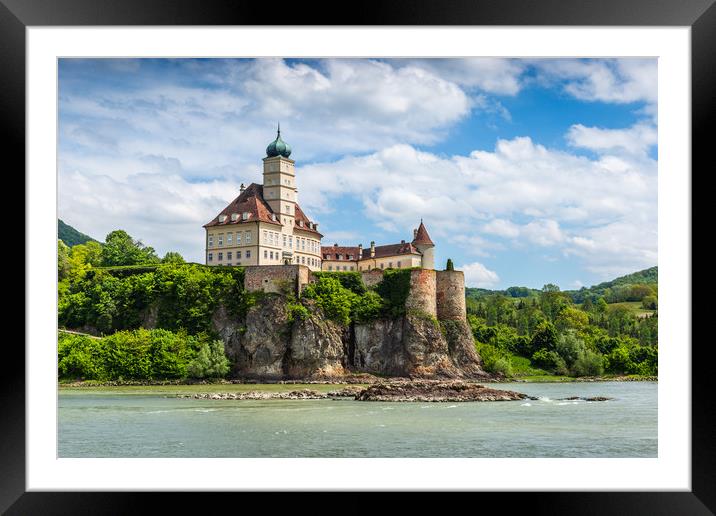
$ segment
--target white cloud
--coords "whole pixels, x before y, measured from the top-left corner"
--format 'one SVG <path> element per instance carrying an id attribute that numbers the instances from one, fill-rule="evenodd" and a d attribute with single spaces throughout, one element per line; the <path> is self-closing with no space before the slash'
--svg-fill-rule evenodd
<path id="1" fill-rule="evenodd" d="M 415 65 L 432 71 L 437 75 L 465 87 L 478 89 L 488 93 L 511 96 L 519 93 L 522 87 L 521 77 L 527 67 L 526 63 L 522 60 L 505 58 L 482 58 L 438 59 L 403 60 L 397 59 L 390 61 L 398 66 L 404 63 Z"/>
<path id="2" fill-rule="evenodd" d="M 500 280 L 498 274 L 494 271 L 490 270 L 481 263 L 479 262 L 472 262 L 474 263 L 465 264 L 457 268 L 463 271 L 465 276 L 465 283 L 467 287 L 491 288 L 497 285 Z"/>
<path id="3" fill-rule="evenodd" d="M 408 232 L 419 218 L 424 218 L 432 236 L 475 249 L 485 255 L 493 244 L 488 237 L 498 236 L 523 249 L 533 246 L 550 247 L 581 259 L 590 270 L 601 275 L 618 269 L 620 273 L 656 263 L 656 239 L 657 185 L 656 162 L 647 157 L 626 154 L 618 157 L 606 153 L 608 149 L 594 149 L 599 155 L 594 159 L 544 147 L 525 137 L 508 140 L 500 140 L 493 151 L 476 151 L 467 156 L 442 157 L 403 145 L 390 147 L 366 156 L 350 156 L 334 162 L 302 166 L 298 171 L 304 207 L 318 211 L 333 204 L 332 199 L 349 193 L 362 202 L 365 216 L 384 229 Z M 617 159 L 620 165 L 617 174 L 614 165 Z"/>
<path id="4" fill-rule="evenodd" d="M 598 101 L 614 103 L 646 102 L 654 105 L 657 101 L 657 61 L 654 57 L 649 59 L 631 58 L 595 60 L 553 59 L 531 61 L 539 71 L 538 80 L 563 82 L 565 91 L 579 99 L 587 101 Z"/>
<path id="5" fill-rule="evenodd" d="M 651 147 L 657 144 L 658 140 L 656 127 L 646 123 L 639 123 L 631 127 L 624 129 L 607 129 L 595 127 L 586 127 L 580 124 L 571 126 L 566 136 L 568 143 L 573 146 L 590 149 L 599 152 L 607 152 L 626 153 L 638 156 L 646 156 Z"/>
<path id="6" fill-rule="evenodd" d="M 161 256 L 168 251 L 178 251 L 189 261 L 204 262 L 202 243 L 205 237 L 202 225 L 210 221 L 238 193 L 239 185 L 231 182 L 219 181 L 191 183 L 176 175 L 172 176 L 160 174 L 138 174 L 123 180 L 117 180 L 105 175 L 87 175 L 80 172 L 70 172 L 60 175 L 59 192 L 61 201 L 59 205 L 59 217 L 69 224 L 94 238 L 102 241 L 109 232 L 121 228 L 137 239 L 141 239 L 146 245 L 152 245 Z"/>

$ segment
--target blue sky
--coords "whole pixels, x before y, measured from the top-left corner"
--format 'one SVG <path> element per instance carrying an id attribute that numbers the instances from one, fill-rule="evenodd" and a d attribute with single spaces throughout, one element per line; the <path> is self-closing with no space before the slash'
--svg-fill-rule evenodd
<path id="1" fill-rule="evenodd" d="M 409 238 L 422 217 L 435 243 L 438 266 L 450 258 L 465 272 L 468 285 L 497 289 L 517 285 L 539 288 L 546 283 L 557 283 L 563 290 L 585 286 L 657 264 L 657 63 L 655 59 L 337 59 L 285 60 L 273 59 L 61 59 L 59 66 L 59 216 L 66 222 L 98 239 L 120 227 L 163 254 L 174 249 L 193 262 L 203 260 L 204 225 L 237 195 L 240 183 L 261 182 L 261 160 L 280 120 L 283 139 L 291 144 L 296 162 L 300 205 L 320 225 L 325 244 L 392 243 Z"/>

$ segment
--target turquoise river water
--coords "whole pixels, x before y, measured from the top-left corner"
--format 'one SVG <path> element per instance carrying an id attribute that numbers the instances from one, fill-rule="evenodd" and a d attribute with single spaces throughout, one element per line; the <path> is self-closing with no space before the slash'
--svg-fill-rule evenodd
<path id="1" fill-rule="evenodd" d="M 512 389 L 541 399 L 533 401 L 441 403 L 358 402 L 353 400 L 206 400 L 182 399 L 147 394 L 73 390 L 60 390 L 58 448 L 60 457 L 657 457 L 657 384 L 650 382 L 595 382 L 591 383 L 521 383 L 492 385 L 497 388 Z M 562 401 L 557 399 L 571 396 L 604 396 L 615 398 L 607 402 Z"/>

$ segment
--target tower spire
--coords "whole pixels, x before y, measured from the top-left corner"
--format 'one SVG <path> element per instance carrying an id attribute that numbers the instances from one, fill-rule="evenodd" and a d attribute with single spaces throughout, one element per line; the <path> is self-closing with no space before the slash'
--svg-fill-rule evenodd
<path id="1" fill-rule="evenodd" d="M 280 136 L 280 122 L 278 122 L 277 136 Z"/>

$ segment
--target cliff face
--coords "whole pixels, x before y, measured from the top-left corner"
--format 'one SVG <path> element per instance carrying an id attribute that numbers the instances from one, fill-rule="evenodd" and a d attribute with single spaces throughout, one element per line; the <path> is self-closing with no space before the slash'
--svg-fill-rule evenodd
<path id="1" fill-rule="evenodd" d="M 223 308 L 218 309 L 212 321 L 215 330 L 220 334 L 226 345 L 227 354 L 234 365 L 234 376 L 273 379 L 303 379 L 338 378 L 353 373 L 368 373 L 387 376 L 430 378 L 482 378 L 489 376 L 482 370 L 480 360 L 475 351 L 470 329 L 464 321 L 445 321 L 441 324 L 433 318 L 420 315 L 407 315 L 398 318 L 345 327 L 325 318 L 319 309 L 309 306 L 310 316 L 301 320 L 291 321 L 286 306 L 286 298 L 270 294 L 249 310 L 244 321 L 232 320 Z"/>

